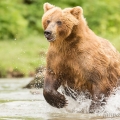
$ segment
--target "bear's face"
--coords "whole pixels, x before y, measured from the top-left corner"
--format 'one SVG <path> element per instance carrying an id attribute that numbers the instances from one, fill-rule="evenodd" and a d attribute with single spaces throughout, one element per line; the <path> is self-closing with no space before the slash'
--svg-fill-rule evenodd
<path id="1" fill-rule="evenodd" d="M 63 40 L 68 37 L 71 33 L 73 29 L 73 27 L 79 24 L 79 19 L 81 14 L 82 16 L 82 8 L 80 7 L 71 8 L 67 8 L 63 10 L 61 8 L 57 7 L 54 6 L 48 3 L 45 3 L 44 5 L 44 9 L 45 13 L 42 18 L 42 22 L 44 30 L 45 37 L 46 37 L 49 42 L 51 42 L 57 40 Z"/>

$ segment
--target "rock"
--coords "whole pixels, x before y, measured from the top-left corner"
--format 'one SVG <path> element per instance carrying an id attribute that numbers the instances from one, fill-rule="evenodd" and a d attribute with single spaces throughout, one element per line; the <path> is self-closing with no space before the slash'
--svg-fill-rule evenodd
<path id="1" fill-rule="evenodd" d="M 45 69 L 43 69 L 39 68 L 41 69 L 36 69 L 37 72 L 34 78 L 32 78 L 34 79 L 29 82 L 31 83 L 29 83 L 25 86 L 22 88 L 26 88 L 30 89 L 35 88 L 40 89 L 38 88 L 43 88 L 44 80 Z"/>

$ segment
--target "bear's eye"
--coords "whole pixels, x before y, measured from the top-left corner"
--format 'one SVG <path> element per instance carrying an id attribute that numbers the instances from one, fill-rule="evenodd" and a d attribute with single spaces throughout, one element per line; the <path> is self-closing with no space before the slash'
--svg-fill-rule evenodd
<path id="1" fill-rule="evenodd" d="M 63 23 L 60 21 L 55 22 L 59 25 L 61 25 Z"/>
<path id="2" fill-rule="evenodd" d="M 47 24 L 48 24 L 52 21 L 49 20 L 47 20 Z"/>

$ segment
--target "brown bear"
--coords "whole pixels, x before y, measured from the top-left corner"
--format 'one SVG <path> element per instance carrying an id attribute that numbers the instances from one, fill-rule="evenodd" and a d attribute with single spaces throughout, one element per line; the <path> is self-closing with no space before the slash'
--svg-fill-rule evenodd
<path id="1" fill-rule="evenodd" d="M 73 90 L 79 95 L 80 92 L 84 92 L 87 90 L 90 94 L 92 101 L 90 108 L 91 111 L 102 104 L 99 103 L 102 95 L 106 96 L 105 97 L 109 96 L 111 91 L 120 84 L 120 56 L 119 52 L 115 49 L 111 43 L 105 39 L 97 36 L 88 26 L 86 21 L 83 15 L 83 9 L 79 6 L 72 8 L 66 8 L 62 10 L 61 8 L 52 5 L 48 3 L 44 3 L 44 14 L 42 18 L 42 23 L 44 30 L 44 34 L 50 44 L 47 54 L 47 60 L 46 73 L 44 83 L 43 94 L 47 102 L 51 105 L 58 108 L 62 108 L 67 105 L 67 101 L 64 95 L 63 95 L 57 91 L 60 86 L 64 86 L 63 87 L 67 95 L 72 96 L 75 100 L 75 98 L 68 89 L 68 87 Z"/>

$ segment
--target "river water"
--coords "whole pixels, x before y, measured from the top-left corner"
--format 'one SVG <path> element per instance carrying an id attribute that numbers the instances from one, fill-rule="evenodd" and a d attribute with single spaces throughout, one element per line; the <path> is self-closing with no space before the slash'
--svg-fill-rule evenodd
<path id="1" fill-rule="evenodd" d="M 86 112 L 80 113 L 77 112 L 77 109 L 75 111 L 75 107 L 78 108 L 79 107 L 80 109 L 80 106 L 76 106 L 76 103 L 74 106 L 74 101 L 70 100 L 71 103 L 65 108 L 61 109 L 54 108 L 47 104 L 43 96 L 43 90 L 41 89 L 25 89 L 21 88 L 23 87 L 28 83 L 29 83 L 32 78 L 24 78 L 20 79 L 0 79 L 0 120 L 120 120 L 120 110 L 118 106 L 120 106 L 120 95 L 116 93 L 116 96 L 112 96 L 110 100 L 108 101 L 109 103 L 106 108 L 109 112 L 109 114 L 105 115 L 98 113 L 100 114 L 90 114 Z M 90 102 L 88 100 L 86 104 Z M 117 91 L 119 94 L 120 90 L 119 92 Z M 113 114 L 117 113 L 116 114 L 116 115 Z M 73 109 L 74 107 L 74 111 Z"/>

